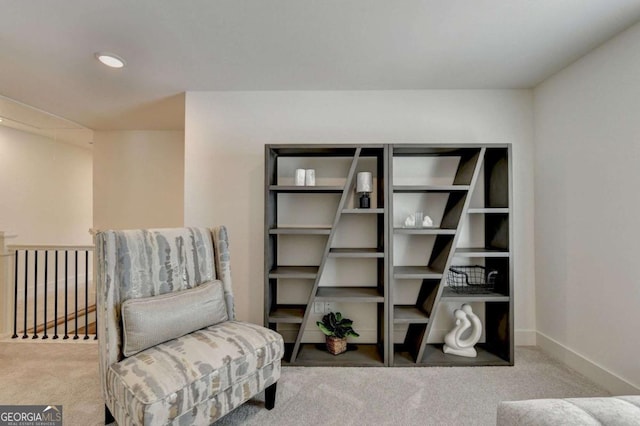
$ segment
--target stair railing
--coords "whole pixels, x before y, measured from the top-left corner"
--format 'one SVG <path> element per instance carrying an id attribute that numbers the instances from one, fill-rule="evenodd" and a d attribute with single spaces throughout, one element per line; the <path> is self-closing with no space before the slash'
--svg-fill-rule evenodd
<path id="1" fill-rule="evenodd" d="M 75 245 L 6 245 L 0 261 L 6 271 L 1 271 L 0 283 L 4 277 L 3 293 L 5 312 L 11 312 L 11 318 L 3 317 L 3 328 L 15 339 L 19 338 L 77 340 L 81 338 L 88 341 L 91 337 L 98 339 L 95 332 L 96 314 L 96 294 L 93 279 L 93 246 Z"/>

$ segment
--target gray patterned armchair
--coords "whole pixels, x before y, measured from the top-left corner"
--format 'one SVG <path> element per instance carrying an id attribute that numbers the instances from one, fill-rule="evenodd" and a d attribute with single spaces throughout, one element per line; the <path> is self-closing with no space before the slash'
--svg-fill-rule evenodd
<path id="1" fill-rule="evenodd" d="M 106 407 L 106 423 L 114 418 L 118 425 L 208 425 L 265 389 L 265 408 L 273 408 L 284 348 L 282 337 L 275 332 L 260 326 L 235 320 L 229 263 L 227 229 L 220 227 L 212 230 L 197 228 L 115 231 L 98 232 L 96 236 L 98 328 L 102 392 Z"/>

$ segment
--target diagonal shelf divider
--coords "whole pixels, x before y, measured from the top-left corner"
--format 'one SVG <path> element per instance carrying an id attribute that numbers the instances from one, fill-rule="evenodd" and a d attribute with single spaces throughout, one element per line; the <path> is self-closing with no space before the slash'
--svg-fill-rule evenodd
<path id="1" fill-rule="evenodd" d="M 447 276 L 447 272 L 450 266 L 461 232 L 462 227 L 460 222 L 466 215 L 472 197 L 472 192 L 475 187 L 481 168 L 484 159 L 486 148 L 482 146 L 475 154 L 471 156 L 472 161 L 475 157 L 474 166 L 471 160 L 459 165 L 457 178 L 466 179 L 470 176 L 471 178 L 468 192 L 462 207 L 458 225 L 455 232 L 444 263 L 443 272 L 429 316 L 434 318 L 441 299 Z M 420 363 L 424 355 L 427 344 L 434 322 L 435 321 L 428 321 L 420 343 L 416 358 L 416 363 Z M 435 259 L 430 259 L 430 264 Z"/>
<path id="2" fill-rule="evenodd" d="M 324 251 L 313 286 L 296 339 L 291 355 L 290 362 L 294 363 L 299 352 L 303 335 L 309 319 L 313 304 L 315 300 L 322 274 L 326 264 L 339 221 L 353 184 L 353 180 L 359 158 L 362 150 L 361 147 L 357 147 L 355 151 L 351 165 L 349 169 L 343 190 L 336 212 L 326 244 Z"/>

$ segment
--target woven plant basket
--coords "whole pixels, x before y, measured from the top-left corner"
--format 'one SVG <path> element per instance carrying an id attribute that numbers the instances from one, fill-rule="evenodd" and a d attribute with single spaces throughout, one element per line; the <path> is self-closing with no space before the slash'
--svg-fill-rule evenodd
<path id="1" fill-rule="evenodd" d="M 331 354 L 336 355 L 343 353 L 347 350 L 347 338 L 339 338 L 332 336 L 326 336 L 326 345 L 328 350 Z"/>

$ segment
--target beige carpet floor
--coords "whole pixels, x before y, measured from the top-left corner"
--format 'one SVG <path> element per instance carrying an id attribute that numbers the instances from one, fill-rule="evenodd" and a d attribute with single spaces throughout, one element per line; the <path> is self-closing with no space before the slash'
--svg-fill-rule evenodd
<path id="1" fill-rule="evenodd" d="M 535 347 L 518 347 L 516 351 L 516 365 L 512 367 L 442 368 L 305 368 L 285 367 L 279 383 L 276 404 L 272 411 L 264 410 L 262 394 L 218 421 L 220 425 L 494 425 L 498 401 L 537 398 L 608 396 L 606 391 L 565 366 L 548 357 Z M 99 388 L 97 343 L 27 343 L 0 342 L 0 404 L 63 404 L 64 425 L 103 425 L 103 409 Z"/>
<path id="2" fill-rule="evenodd" d="M 76 426 L 84 425 L 89 426 L 104 424 L 104 407 L 101 401 L 100 386 L 98 370 L 98 344 L 91 342 L 26 342 L 21 340 L 17 342 L 0 342 L 0 404 L 39 405 L 63 405 L 63 425 Z"/>

